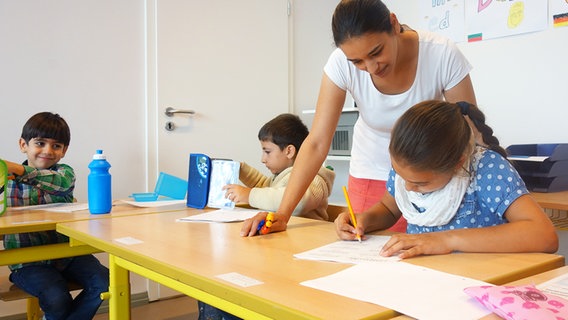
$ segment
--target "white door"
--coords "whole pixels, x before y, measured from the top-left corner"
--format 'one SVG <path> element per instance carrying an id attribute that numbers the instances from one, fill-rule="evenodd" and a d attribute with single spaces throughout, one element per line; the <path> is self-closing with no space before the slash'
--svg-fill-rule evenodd
<path id="1" fill-rule="evenodd" d="M 278 114 L 289 111 L 288 58 L 288 25 L 287 0 L 207 0 L 150 0 L 148 8 L 149 51 L 149 143 L 149 187 L 155 183 L 155 177 L 161 171 L 187 179 L 189 153 L 204 153 L 214 157 L 230 158 L 239 161 L 244 161 L 261 169 L 261 151 L 257 136 L 259 127 Z M 195 111 L 195 115 L 179 114 L 169 117 L 164 114 L 167 107 Z M 162 290 L 155 291 L 158 286 L 150 285 L 149 292 L 151 300 L 170 295 Z M 174 130 L 168 131 L 166 127 L 169 121 Z"/>

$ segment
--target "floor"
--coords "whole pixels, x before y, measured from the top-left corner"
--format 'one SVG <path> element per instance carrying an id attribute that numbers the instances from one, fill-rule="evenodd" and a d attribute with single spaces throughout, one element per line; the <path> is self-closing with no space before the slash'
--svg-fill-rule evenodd
<path id="1" fill-rule="evenodd" d="M 198 315 L 197 304 L 195 300 L 186 296 L 182 296 L 153 302 L 132 308 L 131 311 L 131 320 L 137 320 L 198 320 Z M 108 313 L 96 315 L 92 320 L 108 320 L 109 318 Z"/>

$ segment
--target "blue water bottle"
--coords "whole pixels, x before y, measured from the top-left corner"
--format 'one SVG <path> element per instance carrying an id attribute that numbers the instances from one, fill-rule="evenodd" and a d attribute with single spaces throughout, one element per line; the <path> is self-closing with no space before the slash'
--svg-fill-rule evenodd
<path id="1" fill-rule="evenodd" d="M 109 170 L 111 166 L 104 155 L 102 150 L 97 150 L 90 164 L 89 165 L 90 173 L 88 177 L 88 203 L 90 214 L 101 214 L 110 213 L 112 206 L 111 177 Z"/>

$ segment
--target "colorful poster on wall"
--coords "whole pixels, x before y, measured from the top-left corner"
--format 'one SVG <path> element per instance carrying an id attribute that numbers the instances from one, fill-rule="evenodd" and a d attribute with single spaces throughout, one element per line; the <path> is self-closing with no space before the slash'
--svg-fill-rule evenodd
<path id="1" fill-rule="evenodd" d="M 552 17 L 552 23 L 554 27 L 564 27 L 568 26 L 568 0 L 550 0 L 549 5 L 549 11 Z"/>
<path id="2" fill-rule="evenodd" d="M 484 40 L 544 30 L 547 26 L 547 20 L 548 1 L 536 0 L 467 0 L 465 9 L 466 21 L 466 29 L 467 37 L 469 42 Z"/>
<path id="3" fill-rule="evenodd" d="M 434 0 L 430 1 L 420 1 L 420 12 L 422 15 L 421 23 L 417 27 L 423 30 L 428 30 L 445 36 L 451 39 L 455 42 L 462 42 L 466 40 L 465 33 L 465 11 L 464 4 L 465 0 Z"/>

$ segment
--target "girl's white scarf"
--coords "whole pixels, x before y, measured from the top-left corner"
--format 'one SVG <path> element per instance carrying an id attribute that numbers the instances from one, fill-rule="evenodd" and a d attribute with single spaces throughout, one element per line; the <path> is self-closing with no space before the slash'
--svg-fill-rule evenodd
<path id="1" fill-rule="evenodd" d="M 395 199 L 398 207 L 409 224 L 424 226 L 438 226 L 446 224 L 455 216 L 468 187 L 470 179 L 464 169 L 463 171 L 453 176 L 449 183 L 441 189 L 430 193 L 424 194 L 406 190 L 405 185 L 405 181 L 398 175 L 395 176 Z"/>
<path id="2" fill-rule="evenodd" d="M 454 175 L 448 184 L 441 189 L 427 194 L 423 194 L 406 190 L 405 185 L 405 181 L 399 176 L 395 174 L 395 199 L 398 207 L 407 221 L 411 224 L 428 227 L 445 225 L 455 216 L 469 186 L 472 180 L 473 169 L 477 166 L 486 148 L 479 146 L 475 146 L 473 154 L 468 162 L 464 167 L 469 169 L 470 173 L 462 168 Z"/>

